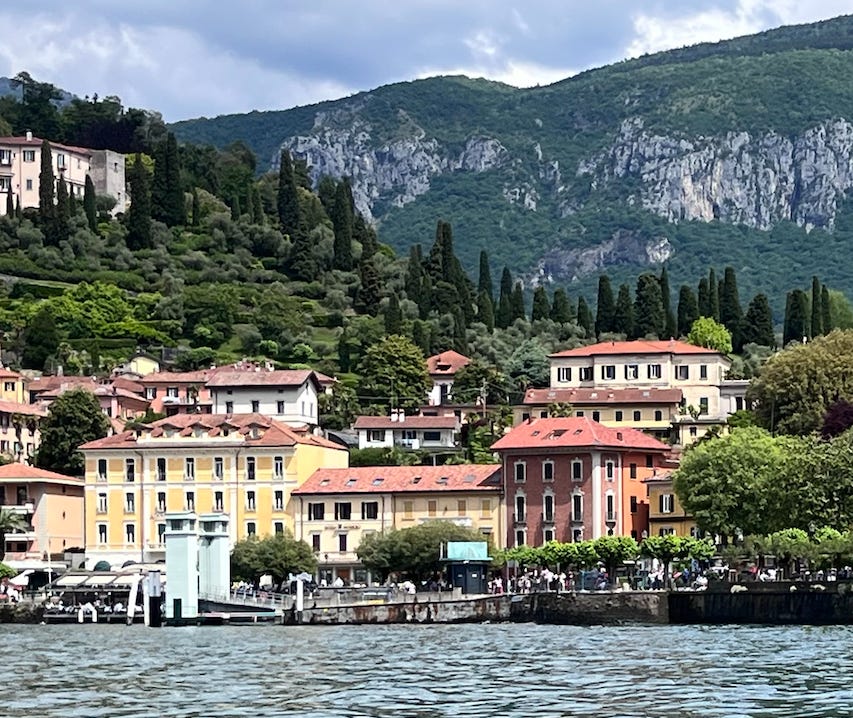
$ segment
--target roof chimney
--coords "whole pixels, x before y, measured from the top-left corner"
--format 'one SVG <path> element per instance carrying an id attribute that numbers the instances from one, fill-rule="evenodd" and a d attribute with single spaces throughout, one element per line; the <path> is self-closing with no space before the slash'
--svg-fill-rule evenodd
<path id="1" fill-rule="evenodd" d="M 32 131 L 28 130 L 26 132 L 26 141 L 28 142 L 32 142 L 33 140 L 33 135 Z"/>

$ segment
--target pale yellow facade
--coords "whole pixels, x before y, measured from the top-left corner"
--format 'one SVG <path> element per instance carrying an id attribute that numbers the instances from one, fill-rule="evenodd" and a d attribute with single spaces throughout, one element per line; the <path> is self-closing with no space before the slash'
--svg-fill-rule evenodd
<path id="1" fill-rule="evenodd" d="M 0 401 L 19 403 L 27 403 L 25 396 L 26 383 L 23 376 L 15 372 L 6 369 L 0 368 Z"/>
<path id="2" fill-rule="evenodd" d="M 688 516 L 682 506 L 674 490 L 671 474 L 650 477 L 644 481 L 648 488 L 649 516 L 649 535 L 657 536 L 670 534 L 680 536 L 697 536 L 696 524 L 692 517 Z"/>
<path id="3" fill-rule="evenodd" d="M 669 436 L 671 429 L 671 424 L 679 415 L 677 404 L 660 404 L 656 405 L 627 403 L 620 405 L 604 404 L 572 405 L 571 416 L 578 417 L 587 417 L 606 426 L 614 428 L 627 427 L 638 429 L 657 436 Z M 548 405 L 518 405 L 513 408 L 513 427 L 531 418 L 549 418 Z"/>

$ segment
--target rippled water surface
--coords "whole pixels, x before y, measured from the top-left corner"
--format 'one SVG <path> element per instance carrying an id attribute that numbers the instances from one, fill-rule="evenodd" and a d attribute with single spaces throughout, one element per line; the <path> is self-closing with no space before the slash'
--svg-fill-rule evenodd
<path id="1" fill-rule="evenodd" d="M 509 716 L 853 716 L 853 629 L 845 627 L 581 627 L 522 624 L 479 625 L 295 627 L 267 626 L 150 629 L 140 626 L 3 626 L 3 716 L 216 716 L 294 716 L 317 718 L 332 716 L 431 717 Z"/>

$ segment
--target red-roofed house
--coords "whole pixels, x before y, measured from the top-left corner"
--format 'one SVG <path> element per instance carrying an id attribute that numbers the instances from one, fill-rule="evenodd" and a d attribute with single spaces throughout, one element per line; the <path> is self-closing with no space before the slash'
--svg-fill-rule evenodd
<path id="1" fill-rule="evenodd" d="M 551 389 L 647 389 L 678 390 L 683 394 L 672 420 L 674 443 L 688 444 L 700 437 L 712 426 L 724 424 L 728 415 L 745 407 L 746 381 L 730 380 L 726 378 L 732 362 L 726 356 L 714 350 L 674 340 L 658 341 L 638 340 L 604 342 L 551 354 Z M 629 424 L 642 428 L 648 417 L 642 417 L 643 407 L 630 408 L 641 413 L 641 420 Z M 660 421 L 666 421 L 666 409 L 657 407 L 648 411 L 660 411 Z"/>
<path id="2" fill-rule="evenodd" d="M 23 530 L 7 533 L 5 537 L 5 563 L 15 567 L 16 562 L 28 559 L 41 559 L 56 554 L 62 554 L 66 549 L 83 547 L 84 541 L 84 483 L 82 479 L 67 476 L 19 463 L 0 466 L 0 506 L 19 514 L 26 524 Z"/>
<path id="3" fill-rule="evenodd" d="M 635 429 L 606 427 L 587 418 L 531 419 L 515 427 L 491 447 L 501 455 L 508 516 L 508 545 L 541 545 L 551 540 L 578 541 L 608 535 L 629 535 L 639 539 L 648 528 L 648 507 L 643 479 L 664 465 L 669 446 Z"/>
<path id="4" fill-rule="evenodd" d="M 323 438 L 262 415 L 178 414 L 149 424 L 138 431 L 128 431 L 86 443 L 80 448 L 86 459 L 86 559 L 89 566 L 102 559 L 116 564 L 128 560 L 154 561 L 164 557 L 165 511 L 225 512 L 229 515 L 232 542 L 251 536 L 279 533 L 294 526 L 288 509 L 289 495 L 320 467 L 345 467 L 348 463 L 348 450 Z"/>
<path id="5" fill-rule="evenodd" d="M 214 413 L 260 413 L 294 425 L 305 425 L 316 427 L 319 423 L 318 395 L 322 389 L 316 374 L 310 370 L 274 370 L 262 367 L 251 370 L 218 371 L 206 382 L 211 394 Z"/>
<path id="6" fill-rule="evenodd" d="M 454 452 L 457 448 L 456 435 L 460 427 L 459 419 L 455 415 L 433 416 L 408 416 L 401 410 L 392 410 L 391 416 L 359 416 L 353 427 L 358 433 L 359 441 L 359 449 L 370 448 L 400 448 L 406 450 L 431 450 L 440 453 Z"/>
<path id="7" fill-rule="evenodd" d="M 471 359 L 453 350 L 448 350 L 439 354 L 431 356 L 427 359 L 427 369 L 434 386 L 428 394 L 428 403 L 434 406 L 449 403 L 452 399 L 452 388 L 455 376 L 463 368 L 471 363 Z"/>
<path id="8" fill-rule="evenodd" d="M 320 578 L 331 584 L 337 576 L 348 582 L 369 584 L 372 578 L 359 562 L 356 551 L 363 538 L 371 533 L 414 526 L 425 522 L 448 521 L 479 531 L 492 540 L 495 547 L 502 548 L 504 531 L 503 519 L 501 466 L 491 465 L 402 466 L 319 469 L 300 487 L 292 492 L 296 538 L 309 542 L 318 558 Z"/>

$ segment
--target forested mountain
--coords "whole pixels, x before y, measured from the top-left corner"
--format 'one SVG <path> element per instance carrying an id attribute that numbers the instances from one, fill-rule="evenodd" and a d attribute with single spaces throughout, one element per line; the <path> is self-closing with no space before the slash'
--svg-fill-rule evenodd
<path id="1" fill-rule="evenodd" d="M 786 289 L 819 274 L 833 287 L 853 292 L 853 277 L 846 269 L 853 241 L 853 216 L 845 200 L 853 182 L 853 73 L 853 15 L 819 23 L 781 28 L 745 38 L 665 52 L 590 71 L 546 87 L 516 89 L 497 83 L 460 77 L 443 77 L 390 85 L 339 100 L 290 110 L 184 121 L 172 126 L 179 139 L 225 147 L 237 140 L 245 141 L 259 157 L 259 171 L 276 167 L 281 147 L 307 162 L 315 185 L 321 176 L 349 177 L 356 206 L 368 220 L 375 220 L 385 241 L 402 252 L 430 237 L 437 218 L 452 221 L 463 266 L 473 271 L 480 250 L 487 247 L 497 265 L 507 264 L 530 284 L 545 283 L 588 291 L 603 268 L 620 280 L 666 261 L 674 282 L 694 281 L 710 263 L 733 265 L 747 292 L 766 291 L 780 319 Z"/>

